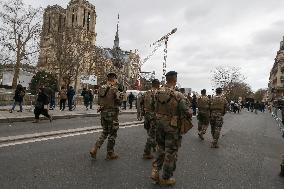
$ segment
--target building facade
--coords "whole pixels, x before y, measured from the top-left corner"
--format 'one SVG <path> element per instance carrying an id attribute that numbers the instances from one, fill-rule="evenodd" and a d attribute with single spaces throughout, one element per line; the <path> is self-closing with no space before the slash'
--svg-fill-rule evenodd
<path id="1" fill-rule="evenodd" d="M 283 41 L 280 42 L 280 48 L 277 53 L 273 66 L 270 72 L 269 82 L 268 86 L 269 88 L 268 92 L 269 100 L 274 100 L 283 99 L 284 97 L 284 41 L 283 43 L 284 39 L 283 37 Z"/>
<path id="2" fill-rule="evenodd" d="M 86 78 L 91 75 L 96 75 L 98 85 L 105 82 L 105 78 L 108 72 L 114 72 L 118 74 L 120 82 L 122 82 L 128 88 L 132 88 L 137 78 L 140 71 L 140 58 L 137 50 L 133 51 L 125 51 L 120 48 L 119 43 L 119 22 L 117 23 L 117 27 L 113 48 L 104 48 L 96 46 L 96 17 L 97 19 L 95 6 L 85 0 L 71 0 L 66 9 L 63 8 L 57 5 L 47 7 L 44 12 L 43 21 L 43 26 L 41 35 L 40 52 L 38 68 L 57 75 L 60 86 L 65 85 L 74 85 L 77 90 L 82 87 L 81 78 Z"/>
<path id="3" fill-rule="evenodd" d="M 43 25 L 41 36 L 39 61 L 38 64 L 38 68 L 56 74 L 61 85 L 65 84 L 69 85 L 71 84 L 77 86 L 80 82 L 80 76 L 85 75 L 93 60 L 93 56 L 92 51 L 96 42 L 96 13 L 95 6 L 85 0 L 71 0 L 66 9 L 63 8 L 57 5 L 49 6 L 44 10 Z"/>

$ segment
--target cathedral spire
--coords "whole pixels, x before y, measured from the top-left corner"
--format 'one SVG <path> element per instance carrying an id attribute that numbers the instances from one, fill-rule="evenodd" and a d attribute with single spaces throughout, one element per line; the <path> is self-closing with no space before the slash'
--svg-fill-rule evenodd
<path id="1" fill-rule="evenodd" d="M 114 48 L 119 48 L 119 13 L 118 15 L 117 28 L 117 29 L 114 42 L 114 47 L 112 48 L 116 49 Z"/>

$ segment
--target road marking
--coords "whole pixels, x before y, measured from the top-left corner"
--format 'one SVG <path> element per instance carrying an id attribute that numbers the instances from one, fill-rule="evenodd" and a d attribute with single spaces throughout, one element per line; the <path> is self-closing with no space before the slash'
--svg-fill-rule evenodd
<path id="1" fill-rule="evenodd" d="M 25 139 L 18 141 L 14 141 L 1 144 L 0 143 L 0 148 L 12 146 L 23 144 L 33 143 L 38 142 L 51 140 L 64 138 L 76 136 L 84 135 L 88 134 L 97 133 L 102 131 L 101 127 L 100 129 L 96 129 L 88 131 L 80 131 L 69 133 L 62 134 L 58 134 L 54 136 L 46 136 L 34 138 L 29 139 Z M 118 127 L 123 129 L 125 128 L 129 128 L 136 127 L 144 125 L 140 123 L 139 124 L 135 124 L 122 126 Z"/>

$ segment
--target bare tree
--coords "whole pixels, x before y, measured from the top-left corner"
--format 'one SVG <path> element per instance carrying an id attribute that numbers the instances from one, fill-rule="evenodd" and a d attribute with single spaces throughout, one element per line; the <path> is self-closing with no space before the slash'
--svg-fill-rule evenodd
<path id="1" fill-rule="evenodd" d="M 30 6 L 25 5 L 22 0 L 13 0 L 6 2 L 1 2 L 2 8 L 0 11 L 0 18 L 1 22 L 0 29 L 0 43 L 2 47 L 9 52 L 9 61 L 15 63 L 14 71 L 14 75 L 12 85 L 13 89 L 16 87 L 19 75 L 20 67 L 23 62 L 28 63 L 31 59 L 36 58 L 32 55 L 39 52 L 39 36 L 41 28 L 41 22 L 42 10 L 41 8 L 35 9 Z"/>
<path id="2" fill-rule="evenodd" d="M 230 84 L 231 83 L 238 82 L 242 82 L 246 79 L 244 75 L 241 73 L 240 68 L 236 67 L 226 67 L 218 66 L 220 67 L 216 67 L 212 72 L 211 70 L 211 78 L 212 86 L 213 88 L 217 88 L 219 87 L 223 88 Z"/>
<path id="3" fill-rule="evenodd" d="M 224 94 L 228 100 L 236 100 L 240 97 L 244 98 L 248 97 L 252 95 L 252 91 L 250 86 L 245 82 L 245 76 L 241 73 L 240 68 L 236 67 L 223 67 L 219 66 L 214 69 L 211 73 L 212 73 L 211 78 L 212 86 L 213 88 L 217 88 L 219 87 L 223 88 Z"/>

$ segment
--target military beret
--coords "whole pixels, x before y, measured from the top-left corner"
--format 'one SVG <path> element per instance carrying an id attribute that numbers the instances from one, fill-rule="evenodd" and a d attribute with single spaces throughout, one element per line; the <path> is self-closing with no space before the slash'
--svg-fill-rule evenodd
<path id="1" fill-rule="evenodd" d="M 216 89 L 216 93 L 221 93 L 223 91 L 222 88 L 220 88 L 220 87 Z"/>
<path id="2" fill-rule="evenodd" d="M 154 79 L 153 81 L 152 79 L 152 84 L 160 84 L 160 81 L 158 79 Z"/>
<path id="3" fill-rule="evenodd" d="M 201 92 L 201 94 L 206 94 L 206 89 L 202 89 Z"/>
<path id="4" fill-rule="evenodd" d="M 173 71 L 168 71 L 170 72 L 167 72 L 165 76 L 167 77 L 168 76 L 172 76 L 177 75 L 177 72 Z"/>
<path id="5" fill-rule="evenodd" d="M 114 73 L 108 73 L 107 76 L 109 78 L 117 78 L 117 75 Z"/>

